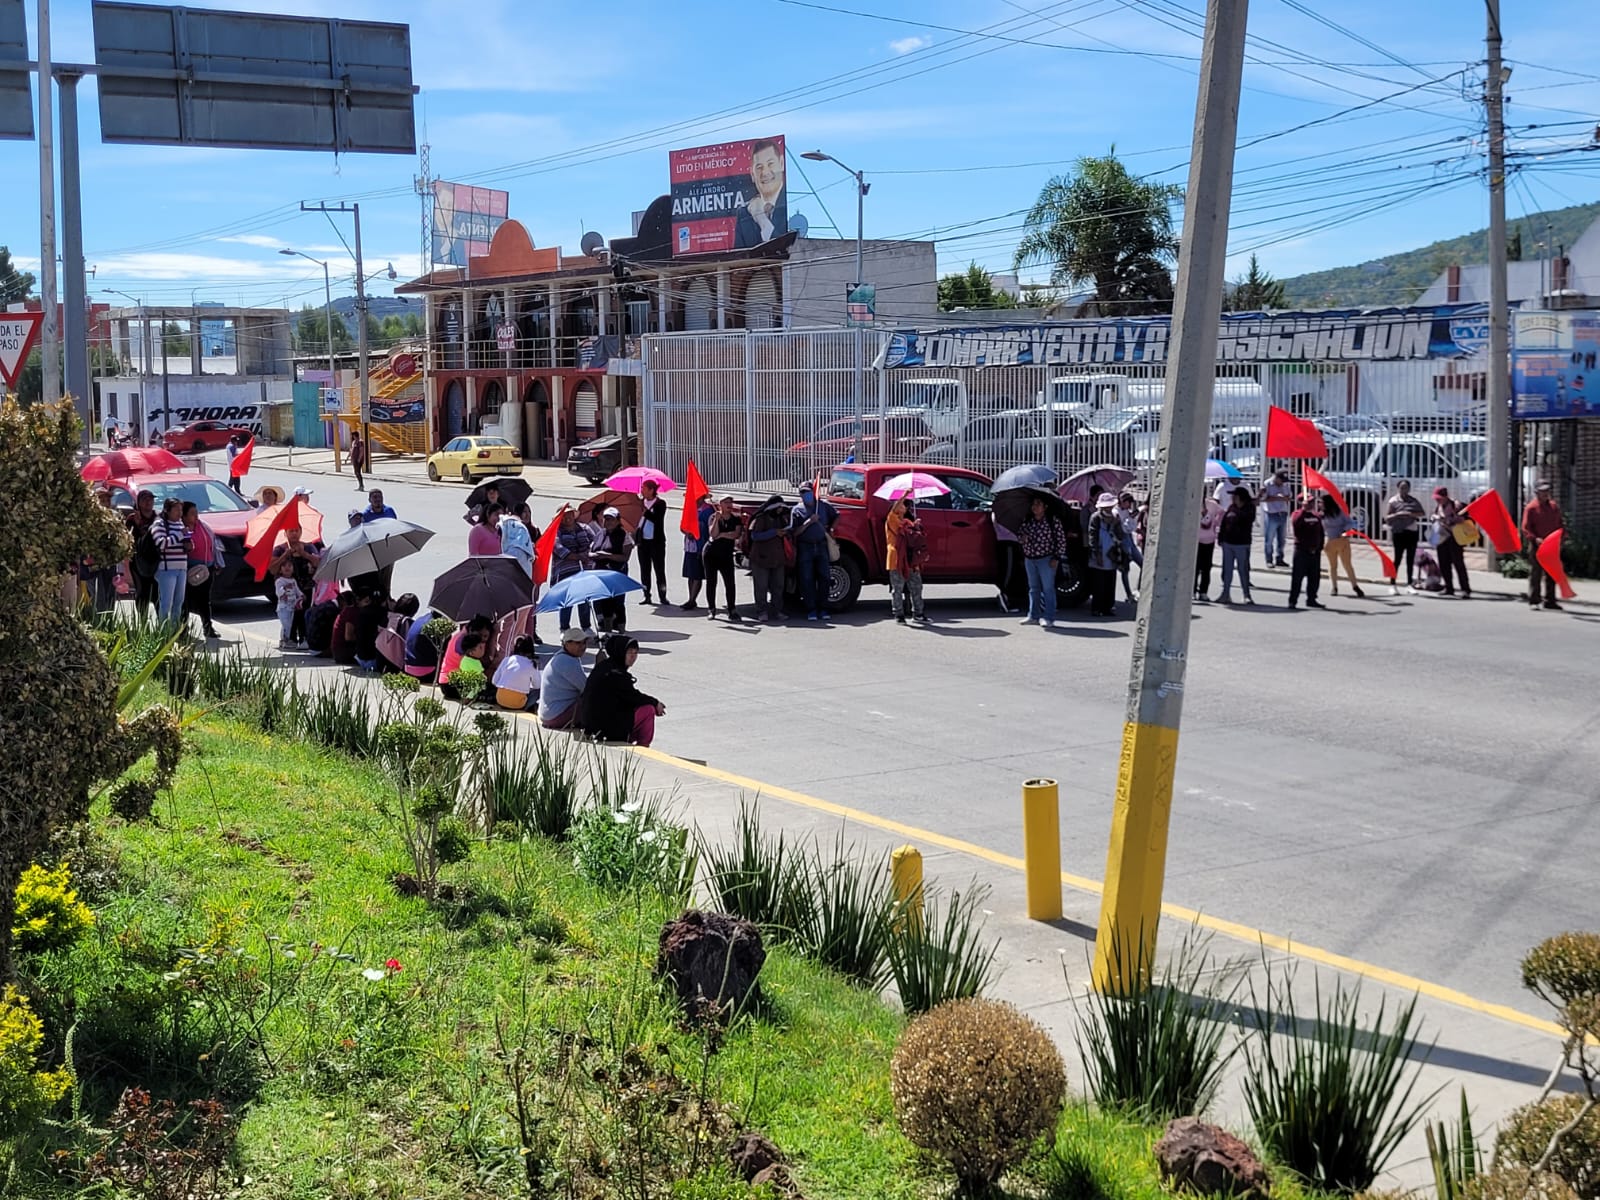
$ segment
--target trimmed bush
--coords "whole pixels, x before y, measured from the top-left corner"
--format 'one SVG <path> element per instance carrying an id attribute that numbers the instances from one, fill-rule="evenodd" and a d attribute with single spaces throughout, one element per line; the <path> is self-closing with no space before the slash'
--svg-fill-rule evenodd
<path id="1" fill-rule="evenodd" d="M 9 984 L 0 995 L 0 1138 L 5 1138 L 28 1129 L 66 1094 L 72 1083 L 66 1070 L 36 1071 L 36 1057 L 43 1041 L 42 1023 L 31 1010 L 25 997 Z"/>
<path id="2" fill-rule="evenodd" d="M 16 907 L 12 934 L 18 949 L 28 952 L 38 952 L 68 945 L 95 924 L 94 913 L 81 903 L 72 885 L 69 865 L 63 862 L 52 870 L 33 864 L 24 873 L 16 891 Z"/>
<path id="3" fill-rule="evenodd" d="M 991 1194 L 1004 1172 L 1023 1158 L 1033 1143 L 1056 1128 L 1066 1091 L 1066 1069 L 1054 1042 L 1039 1025 L 1006 1002 L 970 998 L 941 1005 L 909 1024 L 891 1063 L 892 1096 L 897 1119 L 911 1143 L 948 1163 L 958 1179 L 958 1194 L 970 1197 Z"/>
<path id="4" fill-rule="evenodd" d="M 1547 939 L 1530 950 L 1521 964 L 1522 984 L 1559 1009 L 1581 999 L 1600 998 L 1600 932 L 1566 932 Z"/>
<path id="5" fill-rule="evenodd" d="M 1496 1143 L 1496 1165 L 1530 1168 L 1540 1160 L 1556 1131 L 1574 1119 L 1585 1102 L 1581 1096 L 1568 1095 L 1549 1099 L 1517 1109 L 1507 1120 Z M 1600 1106 L 1591 1110 L 1577 1126 L 1563 1136 L 1546 1168 L 1547 1172 L 1562 1179 L 1581 1200 L 1600 1200 Z"/>
<path id="6" fill-rule="evenodd" d="M 1466 1200 L 1576 1200 L 1576 1195 L 1568 1184 L 1558 1176 L 1548 1171 L 1535 1173 L 1524 1167 L 1515 1166 L 1498 1168 L 1474 1179 L 1468 1184 L 1464 1194 Z"/>

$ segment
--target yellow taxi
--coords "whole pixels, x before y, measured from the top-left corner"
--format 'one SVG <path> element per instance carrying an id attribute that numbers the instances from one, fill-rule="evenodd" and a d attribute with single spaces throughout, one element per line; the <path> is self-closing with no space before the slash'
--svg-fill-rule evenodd
<path id="1" fill-rule="evenodd" d="M 428 478 L 436 482 L 445 477 L 459 477 L 464 483 L 471 483 L 474 479 L 505 475 L 518 476 L 522 474 L 523 464 L 520 451 L 504 438 L 496 436 L 462 436 L 453 439 L 427 459 Z"/>

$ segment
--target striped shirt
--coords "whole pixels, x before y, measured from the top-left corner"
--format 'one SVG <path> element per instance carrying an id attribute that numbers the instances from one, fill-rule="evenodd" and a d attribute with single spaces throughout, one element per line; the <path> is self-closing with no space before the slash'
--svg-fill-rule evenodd
<path id="1" fill-rule="evenodd" d="M 189 561 L 189 551 L 183 542 L 191 536 L 181 520 L 158 518 L 152 526 L 152 537 L 161 551 L 160 569 L 186 569 Z"/>

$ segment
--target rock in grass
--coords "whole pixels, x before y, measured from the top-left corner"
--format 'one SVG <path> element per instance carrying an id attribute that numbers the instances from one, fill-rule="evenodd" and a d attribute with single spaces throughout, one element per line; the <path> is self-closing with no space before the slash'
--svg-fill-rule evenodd
<path id="1" fill-rule="evenodd" d="M 1204 1195 L 1221 1195 L 1266 1200 L 1270 1187 L 1270 1178 L 1266 1169 L 1246 1143 L 1222 1129 L 1194 1117 L 1182 1117 L 1169 1122 L 1154 1149 L 1163 1179 L 1175 1191 L 1189 1190 Z"/>
<path id="2" fill-rule="evenodd" d="M 737 1136 L 729 1149 L 729 1157 L 735 1173 L 738 1177 L 754 1187 L 770 1186 L 779 1195 L 798 1200 L 800 1194 L 789 1174 L 786 1160 L 781 1150 L 769 1139 L 758 1133 L 748 1131 Z"/>
<path id="3" fill-rule="evenodd" d="M 687 1016 L 694 1019 L 734 1012 L 743 1007 L 753 996 L 766 955 L 759 930 L 748 920 L 726 914 L 690 909 L 664 925 L 660 934 L 656 975 L 671 982 Z"/>

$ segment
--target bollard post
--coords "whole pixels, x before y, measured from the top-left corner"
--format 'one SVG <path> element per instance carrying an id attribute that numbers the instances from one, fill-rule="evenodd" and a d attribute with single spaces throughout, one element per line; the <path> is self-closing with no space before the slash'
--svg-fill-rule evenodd
<path id="1" fill-rule="evenodd" d="M 891 855 L 891 883 L 894 896 L 901 906 L 901 918 L 912 932 L 920 931 L 923 919 L 923 860 L 919 850 L 912 845 L 904 845 L 894 850 Z"/>
<path id="2" fill-rule="evenodd" d="M 1042 921 L 1059 920 L 1063 915 L 1058 787 L 1054 779 L 1034 778 L 1023 783 L 1023 834 L 1027 911 L 1028 919 Z"/>

